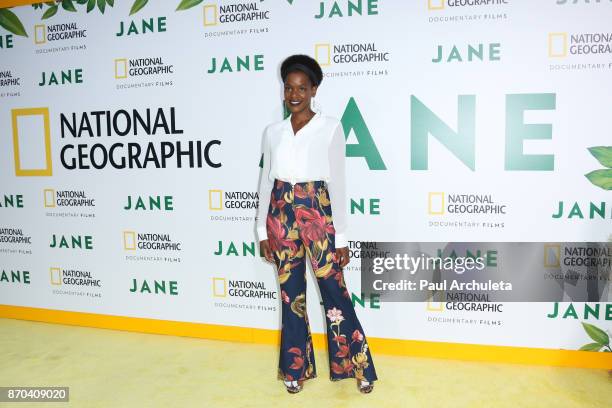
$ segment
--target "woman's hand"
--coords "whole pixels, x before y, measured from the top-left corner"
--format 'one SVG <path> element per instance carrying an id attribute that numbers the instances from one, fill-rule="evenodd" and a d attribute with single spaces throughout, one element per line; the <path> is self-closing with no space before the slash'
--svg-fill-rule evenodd
<path id="1" fill-rule="evenodd" d="M 348 247 L 344 247 L 342 248 L 336 248 L 336 251 L 337 261 L 340 267 L 343 268 L 348 264 L 350 260 Z"/>
<path id="2" fill-rule="evenodd" d="M 263 254 L 265 258 L 268 262 L 274 263 L 274 258 L 272 252 L 270 248 L 268 239 L 260 241 L 260 254 Z"/>

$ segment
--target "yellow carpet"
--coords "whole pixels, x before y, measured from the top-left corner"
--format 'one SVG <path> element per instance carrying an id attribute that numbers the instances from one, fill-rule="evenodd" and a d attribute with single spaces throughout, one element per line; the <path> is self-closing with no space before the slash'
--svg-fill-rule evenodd
<path id="1" fill-rule="evenodd" d="M 311 407 L 488 407 L 610 407 L 612 403 L 612 376 L 605 370 L 481 363 L 392 356 L 373 353 L 379 379 L 373 394 L 359 395 L 353 379 L 333 383 L 328 380 L 328 367 L 325 350 L 316 350 L 317 378 L 307 381 L 301 394 L 290 395 L 276 378 L 278 353 L 275 347 L 267 345 L 237 343 L 127 332 L 7 319 L 0 319 L 0 386 L 70 386 L 70 403 L 0 403 L 0 406 L 31 407 L 49 406 L 98 407 L 269 407 L 284 406 Z"/>

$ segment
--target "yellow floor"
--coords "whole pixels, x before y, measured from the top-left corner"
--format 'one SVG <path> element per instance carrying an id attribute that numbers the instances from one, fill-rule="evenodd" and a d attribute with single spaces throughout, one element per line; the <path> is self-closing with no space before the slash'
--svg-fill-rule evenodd
<path id="1" fill-rule="evenodd" d="M 49 406 L 100 407 L 264 407 L 289 406 L 322 408 L 327 407 L 513 407 L 612 407 L 612 376 L 604 370 L 481 363 L 391 356 L 373 354 L 379 378 L 373 394 L 360 395 L 352 379 L 332 383 L 328 379 L 328 366 L 324 349 L 316 351 L 318 378 L 307 381 L 301 394 L 289 395 L 276 377 L 277 350 L 274 346 L 204 340 L 200 339 L 135 333 L 7 319 L 0 319 L 0 386 L 70 386 L 70 403 L 0 403 L 0 406 L 31 407 Z"/>

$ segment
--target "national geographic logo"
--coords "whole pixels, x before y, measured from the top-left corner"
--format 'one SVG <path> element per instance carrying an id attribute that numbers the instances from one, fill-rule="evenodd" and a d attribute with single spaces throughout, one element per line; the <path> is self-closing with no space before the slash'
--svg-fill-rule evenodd
<path id="1" fill-rule="evenodd" d="M 509 6 L 510 0 L 421 0 L 427 2 L 427 8 L 430 14 L 436 13 L 428 17 L 429 23 L 471 23 L 492 22 L 498 20 L 503 20 L 509 18 L 503 10 Z M 485 10 L 485 13 L 474 13 L 473 10 Z M 469 12 L 469 14 L 449 14 L 455 12 Z"/>
<path id="2" fill-rule="evenodd" d="M 31 236 L 25 235 L 21 228 L 14 228 L 0 227 L 0 244 L 8 243 L 13 244 L 19 244 L 30 245 L 32 244 L 31 240 Z"/>
<path id="3" fill-rule="evenodd" d="M 65 23 L 49 25 L 43 24 L 38 24 L 34 26 L 34 42 L 39 45 L 49 42 L 53 42 L 73 39 L 78 38 L 87 38 L 87 30 L 78 27 L 76 22 L 72 22 L 70 23 Z"/>
<path id="4" fill-rule="evenodd" d="M 92 275 L 91 271 L 78 270 L 72 269 L 67 269 L 59 267 L 50 267 L 50 281 L 51 285 L 58 286 L 64 285 L 78 287 L 95 287 L 100 288 L 102 285 L 101 280 Z"/>
<path id="5" fill-rule="evenodd" d="M 258 192 L 246 191 L 226 191 L 215 189 L 211 189 L 209 192 L 209 210 L 214 211 L 220 211 L 224 209 L 257 209 L 259 197 Z"/>
<path id="6" fill-rule="evenodd" d="M 593 267 L 610 270 L 610 261 L 612 261 L 612 246 L 602 247 L 590 247 L 568 246 L 563 247 L 563 266 Z"/>
<path id="7" fill-rule="evenodd" d="M 86 43 L 74 44 L 72 40 L 84 40 L 87 36 L 87 30 L 79 27 L 75 21 L 71 23 L 65 23 L 49 25 L 43 24 L 38 24 L 34 26 L 34 42 L 42 48 L 35 49 L 35 54 L 43 54 L 72 51 L 83 51 L 87 49 Z M 41 47 L 49 44 L 49 47 Z M 65 45 L 67 43 L 70 45 Z"/>
<path id="8" fill-rule="evenodd" d="M 143 77 L 167 74 L 174 74 L 174 66 L 163 61 L 162 57 L 147 57 L 145 58 L 120 58 L 114 60 L 114 73 L 115 79 L 123 79 L 135 77 Z"/>
<path id="9" fill-rule="evenodd" d="M 262 34 L 267 34 L 271 29 L 264 24 L 269 23 L 270 17 L 270 12 L 265 5 L 267 3 L 251 1 L 251 2 L 241 3 L 235 2 L 225 4 L 220 2 L 207 4 L 203 5 L 203 17 L 204 37 L 209 38 L 235 36 L 248 36 L 257 37 Z M 233 28 L 236 27 L 243 27 L 247 24 L 253 24 L 248 28 Z"/>
<path id="10" fill-rule="evenodd" d="M 447 8 L 466 8 L 487 6 L 504 5 L 510 4 L 508 0 L 427 0 L 429 10 L 443 10 Z"/>
<path id="11" fill-rule="evenodd" d="M 211 221 L 253 221 L 254 217 L 251 215 L 253 211 L 258 209 L 259 197 L 258 192 L 248 191 L 226 191 L 219 189 L 210 189 L 208 192 L 209 211 L 214 212 L 211 216 Z M 246 212 L 250 215 L 240 216 L 232 216 L 223 214 L 224 210 L 229 210 Z"/>
<path id="12" fill-rule="evenodd" d="M 212 160 L 210 149 L 221 144 L 221 140 L 213 139 L 207 142 L 199 135 L 197 140 L 182 140 L 184 131 L 178 127 L 176 109 L 170 106 L 167 112 L 165 107 L 140 109 L 127 107 L 116 111 L 100 110 L 82 112 L 60 113 L 60 134 L 62 141 L 67 142 L 60 150 L 60 162 L 67 170 L 84 169 L 92 169 L 101 170 L 109 167 L 129 170 L 149 168 L 165 169 L 169 167 L 183 168 L 222 167 L 221 163 Z M 86 143 L 73 143 L 84 139 Z M 148 136 L 154 141 L 146 141 Z M 129 141 L 130 137 L 137 140 Z"/>
<path id="13" fill-rule="evenodd" d="M 544 245 L 544 268 L 560 268 L 562 265 L 566 267 L 589 267 L 598 268 L 602 270 L 609 270 L 612 258 L 612 246 L 606 246 L 599 247 L 589 246 L 579 246 L 567 245 L 562 248 L 560 244 L 555 244 L 549 243 Z"/>
<path id="14" fill-rule="evenodd" d="M 22 194 L 4 194 L 0 202 L 0 208 L 24 208 L 24 198 Z"/>
<path id="15" fill-rule="evenodd" d="M 444 227 L 471 228 L 489 229 L 490 228 L 505 228 L 504 222 L 497 221 L 498 218 L 506 215 L 506 204 L 496 202 L 490 194 L 474 194 L 435 192 L 428 192 L 427 209 L 429 215 L 437 218 L 448 217 L 448 221 L 443 221 L 429 220 L 429 227 Z M 497 216 L 495 221 L 488 222 L 482 221 L 480 216 Z M 476 220 L 465 220 L 465 216 L 475 216 L 480 217 Z M 456 217 L 462 217 L 461 220 L 450 220 Z"/>
<path id="16" fill-rule="evenodd" d="M 386 251 L 379 248 L 377 242 L 355 241 L 349 241 L 349 252 L 350 258 L 358 259 L 365 258 L 386 258 L 390 257 L 390 251 Z"/>
<path id="17" fill-rule="evenodd" d="M 50 127 L 49 110 L 46 106 L 37 108 L 23 108 L 11 110 L 13 136 L 13 148 L 15 172 L 15 176 L 52 176 L 52 170 Z"/>
<path id="18" fill-rule="evenodd" d="M 566 32 L 553 32 L 548 34 L 548 54 L 550 58 L 563 58 L 569 55 L 587 55 L 608 54 L 612 53 L 612 33 L 575 33 L 569 34 Z"/>
<path id="19" fill-rule="evenodd" d="M 260 281 L 240 280 L 234 280 L 225 278 L 213 277 L 213 297 L 222 298 L 227 297 L 238 298 L 261 299 L 269 299 L 276 300 L 277 290 L 267 290 L 264 282 Z"/>
<path id="20" fill-rule="evenodd" d="M 270 19 L 270 11 L 262 7 L 262 2 L 247 2 L 247 3 L 211 4 L 205 4 L 203 7 L 204 27 L 215 26 L 221 24 L 249 22 Z"/>
<path id="21" fill-rule="evenodd" d="M 561 249 L 559 244 L 544 244 L 544 268 L 559 268 L 560 266 L 561 253 Z"/>
<path id="22" fill-rule="evenodd" d="M 30 272 L 26 270 L 11 269 L 9 270 L 2 269 L 0 275 L 0 284 L 14 284 L 31 285 L 31 279 Z"/>
<path id="23" fill-rule="evenodd" d="M 428 215 L 462 214 L 506 214 L 506 205 L 496 203 L 490 194 L 447 194 L 443 192 L 430 192 L 428 195 Z"/>
<path id="24" fill-rule="evenodd" d="M 444 313 L 446 311 L 450 313 L 456 312 L 465 313 L 492 313 L 499 314 L 503 313 L 503 303 L 497 303 L 489 302 L 487 294 L 457 292 L 453 294 L 446 294 L 447 300 L 435 301 L 436 297 L 440 298 L 443 293 L 433 294 L 430 300 L 426 302 L 426 312 L 440 313 L 441 315 L 437 316 L 430 314 L 426 315 L 426 319 L 427 323 L 443 325 L 474 326 L 502 326 L 503 321 L 499 319 L 492 319 L 480 317 L 458 316 L 449 316 Z"/>
<path id="25" fill-rule="evenodd" d="M 163 251 L 176 252 L 181 251 L 181 243 L 172 239 L 169 233 L 139 233 L 135 231 L 127 231 L 123 231 L 123 246 L 126 251 L 146 250 Z"/>
<path id="26" fill-rule="evenodd" d="M 550 70 L 579 70 L 590 69 L 599 70 L 612 68 L 612 63 L 606 62 L 593 61 L 593 58 L 603 55 L 609 56 L 612 52 L 612 33 L 605 32 L 597 33 L 579 33 L 557 32 L 550 32 L 547 39 L 548 49 L 548 58 L 556 60 L 563 60 L 567 59 L 567 62 L 554 63 L 550 64 Z"/>
<path id="27" fill-rule="evenodd" d="M 451 300 L 444 302 L 435 302 L 427 301 L 427 311 L 434 312 L 452 311 L 469 312 L 480 312 L 499 313 L 503 313 L 503 303 L 493 303 L 486 300 L 480 300 L 476 299 L 475 301 L 463 301 Z M 466 298 L 476 298 L 478 294 L 464 293 L 466 294 L 459 293 L 455 293 L 455 295 L 462 295 Z"/>
<path id="28" fill-rule="evenodd" d="M 17 76 L 14 76 L 12 71 L 10 70 L 2 70 L 4 71 L 0 71 L 0 87 L 10 87 L 21 86 L 20 80 L 21 78 Z"/>
<path id="29" fill-rule="evenodd" d="M 322 67 L 338 68 L 340 69 L 372 67 L 364 70 L 332 72 L 324 72 L 325 77 L 348 76 L 371 76 L 388 75 L 388 69 L 384 68 L 390 60 L 390 54 L 387 50 L 381 49 L 374 42 L 334 44 L 321 42 L 315 44 L 314 49 L 315 58 Z"/>
<path id="30" fill-rule="evenodd" d="M 51 188 L 43 189 L 44 203 L 44 207 L 48 208 L 65 207 L 95 207 L 95 199 L 88 197 L 85 191 L 81 190 L 56 190 Z"/>

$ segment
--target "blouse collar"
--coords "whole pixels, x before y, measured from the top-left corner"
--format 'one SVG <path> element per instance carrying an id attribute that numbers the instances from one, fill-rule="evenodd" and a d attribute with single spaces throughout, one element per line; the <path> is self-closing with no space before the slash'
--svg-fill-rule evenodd
<path id="1" fill-rule="evenodd" d="M 321 110 L 318 108 L 314 108 L 315 115 L 304 125 L 303 129 L 304 128 L 312 123 L 313 124 L 321 118 L 322 114 Z M 286 129 L 288 129 L 293 135 L 293 129 L 291 124 L 291 120 L 292 114 L 290 114 L 286 119 L 285 117 L 284 122 Z"/>

